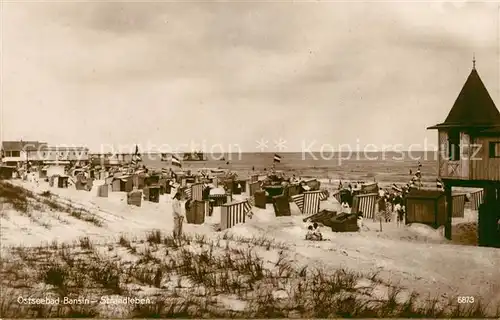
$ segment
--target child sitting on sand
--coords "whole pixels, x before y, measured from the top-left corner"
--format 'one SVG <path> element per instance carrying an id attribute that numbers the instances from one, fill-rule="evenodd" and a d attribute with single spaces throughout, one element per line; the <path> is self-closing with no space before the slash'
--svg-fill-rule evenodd
<path id="1" fill-rule="evenodd" d="M 323 240 L 321 232 L 320 233 L 318 223 L 314 222 L 313 227 L 313 234 L 315 238 L 316 241 L 320 241 Z"/>
<path id="2" fill-rule="evenodd" d="M 310 225 L 308 226 L 308 230 L 306 234 L 305 239 L 311 241 L 319 241 L 323 240 L 321 232 L 319 230 L 317 222 L 312 225 Z"/>
<path id="3" fill-rule="evenodd" d="M 314 238 L 314 232 L 313 227 L 314 226 L 310 225 L 308 226 L 308 230 L 305 237 L 306 240 L 313 240 Z"/>

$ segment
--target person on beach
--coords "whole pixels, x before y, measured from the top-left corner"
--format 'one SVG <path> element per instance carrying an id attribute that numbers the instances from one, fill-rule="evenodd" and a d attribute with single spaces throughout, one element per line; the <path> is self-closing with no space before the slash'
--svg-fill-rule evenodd
<path id="1" fill-rule="evenodd" d="M 321 232 L 320 233 L 318 223 L 314 222 L 313 225 L 313 233 L 315 240 L 320 241 L 322 241 L 323 240 Z"/>
<path id="2" fill-rule="evenodd" d="M 358 226 L 358 232 L 361 232 L 361 230 L 365 231 L 369 231 L 370 229 L 365 225 L 363 215 L 363 211 L 359 211 L 358 213 L 356 222 Z"/>
<path id="3" fill-rule="evenodd" d="M 308 230 L 306 234 L 305 239 L 308 240 L 313 241 L 314 239 L 314 232 L 313 227 L 314 226 L 310 225 L 308 226 Z"/>
<path id="4" fill-rule="evenodd" d="M 379 188 L 379 197 L 383 198 L 385 195 L 385 191 L 381 188 Z"/>
<path id="5" fill-rule="evenodd" d="M 386 209 L 386 206 L 385 197 L 379 197 L 378 202 L 378 212 L 380 219 L 384 218 L 387 223 Z"/>
<path id="6" fill-rule="evenodd" d="M 184 218 L 182 211 L 181 201 L 180 200 L 181 196 L 179 192 L 177 192 L 174 196 L 172 203 L 173 214 L 174 226 L 173 235 L 175 239 L 179 239 L 182 235 L 182 226 Z"/>

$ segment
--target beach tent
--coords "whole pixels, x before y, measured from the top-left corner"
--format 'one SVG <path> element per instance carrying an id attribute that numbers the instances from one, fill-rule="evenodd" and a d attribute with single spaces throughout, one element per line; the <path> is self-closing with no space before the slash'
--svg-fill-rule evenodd
<path id="1" fill-rule="evenodd" d="M 284 192 L 284 194 L 288 197 L 288 201 L 292 201 L 292 198 L 290 197 L 300 194 L 301 190 L 301 188 L 299 184 L 288 184 L 285 189 Z"/>
<path id="2" fill-rule="evenodd" d="M 158 186 L 149 186 L 143 188 L 143 198 L 148 201 L 152 202 L 159 203 L 160 193 L 160 187 Z"/>
<path id="3" fill-rule="evenodd" d="M 279 185 L 281 186 L 268 186 L 263 189 L 265 190 L 267 197 L 267 203 L 273 203 L 273 200 L 272 200 L 274 196 L 282 195 L 284 190 L 283 186 Z"/>
<path id="4" fill-rule="evenodd" d="M 65 166 L 63 165 L 49 165 L 47 166 L 46 167 L 46 172 L 47 176 L 62 175 L 66 174 L 65 173 Z"/>
<path id="5" fill-rule="evenodd" d="M 141 207 L 142 201 L 142 191 L 140 190 L 134 190 L 132 191 L 127 193 L 127 204 L 130 205 Z"/>
<path id="6" fill-rule="evenodd" d="M 484 190 L 482 189 L 475 191 L 470 193 L 469 198 L 470 196 L 470 201 L 472 210 L 478 210 L 480 205 L 483 203 L 484 194 Z"/>
<path id="7" fill-rule="evenodd" d="M 273 206 L 275 214 L 276 217 L 285 216 L 291 216 L 290 204 L 288 200 L 288 196 L 284 195 L 280 195 L 278 196 L 274 196 L 273 199 Z"/>
<path id="8" fill-rule="evenodd" d="M 205 201 L 192 200 L 190 204 L 189 210 L 186 213 L 186 222 L 190 224 L 202 224 L 205 222 L 206 208 Z"/>
<path id="9" fill-rule="evenodd" d="M 261 190 L 257 191 L 256 191 L 253 196 L 254 198 L 254 205 L 259 208 L 266 209 L 267 198 L 266 193 L 265 191 Z"/>
<path id="10" fill-rule="evenodd" d="M 326 200 L 326 194 L 322 191 L 316 190 L 318 191 L 311 191 L 305 192 L 301 194 L 293 196 L 292 199 L 296 204 L 302 213 L 303 214 L 314 214 L 319 212 L 320 206 L 320 201 Z"/>
<path id="11" fill-rule="evenodd" d="M 108 197 L 109 190 L 111 185 L 105 184 L 97 187 L 97 196 L 100 197 Z"/>
<path id="12" fill-rule="evenodd" d="M 39 178 L 42 179 L 46 179 L 48 176 L 47 169 L 48 171 L 48 166 L 44 166 L 40 168 L 39 173 Z"/>
<path id="13" fill-rule="evenodd" d="M 219 207 L 226 203 L 227 203 L 227 196 L 224 189 L 222 188 L 214 188 L 210 190 L 209 199 L 213 201 L 213 207 Z"/>
<path id="14" fill-rule="evenodd" d="M 115 192 L 131 192 L 133 189 L 133 181 L 132 176 L 115 176 L 112 181 L 112 191 Z"/>
<path id="15" fill-rule="evenodd" d="M 363 212 L 363 218 L 370 219 L 375 219 L 376 217 L 377 202 L 378 198 L 378 193 L 372 193 L 368 194 L 359 194 L 354 196 L 352 202 L 352 206 L 351 213 L 358 213 Z"/>
<path id="16" fill-rule="evenodd" d="M 69 184 L 69 176 L 63 175 L 59 175 L 57 178 L 57 184 L 58 188 L 67 188 Z"/>
<path id="17" fill-rule="evenodd" d="M 248 200 L 237 202 L 234 203 L 226 204 L 221 206 L 221 221 L 220 226 L 221 230 L 224 230 L 230 228 L 235 225 L 241 223 L 245 223 L 247 214 L 251 211 L 252 207 Z"/>
<path id="18" fill-rule="evenodd" d="M 321 185 L 320 181 L 319 181 L 315 179 L 310 179 L 312 180 L 305 181 L 305 184 L 309 187 L 309 191 L 315 191 L 319 190 Z"/>
<path id="19" fill-rule="evenodd" d="M 256 181 L 249 184 L 249 194 L 250 196 L 254 196 L 255 193 L 260 190 L 260 182 Z"/>
<path id="20" fill-rule="evenodd" d="M 452 195 L 452 199 L 453 203 L 452 208 L 453 209 L 452 213 L 452 217 L 455 218 L 463 218 L 464 216 L 466 198 L 466 194 L 464 193 L 457 193 Z"/>
<path id="21" fill-rule="evenodd" d="M 0 179 L 12 179 L 14 176 L 14 174 L 17 170 L 18 169 L 14 166 L 6 166 L 2 165 L 1 167 L 0 165 Z"/>
<path id="22" fill-rule="evenodd" d="M 425 224 L 437 228 L 445 224 L 446 222 L 446 199 L 444 193 L 441 191 L 437 190 L 413 189 L 405 196 L 406 208 L 406 215 L 405 220 L 406 224 L 417 223 Z"/>
<path id="23" fill-rule="evenodd" d="M 373 193 L 377 193 L 379 192 L 379 188 L 378 183 L 371 183 L 367 184 L 362 184 L 361 187 L 361 193 L 366 194 Z"/>

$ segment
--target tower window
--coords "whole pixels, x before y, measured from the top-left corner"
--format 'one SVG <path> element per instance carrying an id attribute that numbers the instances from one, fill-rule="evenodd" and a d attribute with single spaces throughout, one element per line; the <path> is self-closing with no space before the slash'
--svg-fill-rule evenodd
<path id="1" fill-rule="evenodd" d="M 460 132 L 458 131 L 450 131 L 448 134 L 448 156 L 450 161 L 456 161 L 460 160 Z"/>
<path id="2" fill-rule="evenodd" d="M 489 145 L 489 157 L 492 158 L 500 158 L 500 141 L 496 142 L 490 142 Z"/>

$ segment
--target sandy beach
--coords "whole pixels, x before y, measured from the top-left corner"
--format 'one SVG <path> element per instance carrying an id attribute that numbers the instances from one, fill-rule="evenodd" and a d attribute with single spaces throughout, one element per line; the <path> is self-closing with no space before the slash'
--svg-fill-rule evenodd
<path id="1" fill-rule="evenodd" d="M 221 242 L 223 238 L 237 247 L 261 238 L 261 243 L 279 244 L 279 249 L 264 249 L 265 245 L 249 245 L 268 264 L 277 263 L 278 256 L 286 256 L 295 270 L 319 268 L 331 272 L 341 269 L 349 270 L 363 275 L 359 281 L 376 289 L 375 294 L 387 299 L 392 285 L 402 289 L 398 299 L 408 298 L 411 292 L 416 292 L 422 297 L 433 297 L 443 302 L 461 296 L 473 296 L 476 301 L 496 307 L 500 301 L 500 272 L 494 261 L 500 261 L 500 250 L 456 244 L 462 235 L 456 233 L 454 241 L 444 239 L 442 229 L 435 230 L 424 225 L 415 224 L 399 227 L 394 222 L 384 223 L 382 233 L 378 229 L 378 222 L 366 221 L 367 230 L 351 233 L 334 233 L 326 227 L 320 229 L 327 241 L 313 242 L 304 240 L 306 229 L 299 208 L 291 202 L 292 217 L 275 217 L 272 205 L 268 204 L 266 209 L 252 208 L 253 218 L 222 232 L 214 231 L 220 220 L 220 208 L 214 208 L 213 216 L 207 217 L 203 225 L 184 224 L 184 231 L 190 238 L 202 237 L 208 241 Z M 7 272 L 9 262 L 17 261 L 15 248 L 57 247 L 66 244 L 78 245 L 84 239 L 101 248 L 104 255 L 123 262 L 131 259 L 130 252 L 124 251 L 118 243 L 124 238 L 130 239 L 140 247 L 145 245 L 144 240 L 155 230 L 168 237 L 173 230 L 171 195 L 162 195 L 158 204 L 144 201 L 141 207 L 127 205 L 125 192 L 111 192 L 108 198 L 96 198 L 96 187 L 105 181 L 96 181 L 92 191 L 78 191 L 73 188 L 55 188 L 42 181 L 39 187 L 27 181 L 11 180 L 15 185 L 32 191 L 39 195 L 48 190 L 55 202 L 71 206 L 72 210 L 80 208 L 93 219 L 77 217 L 71 213 L 39 208 L 27 213 L 18 212 L 8 204 L 4 204 L 1 219 L 1 239 L 4 261 L 2 271 Z M 467 208 L 463 218 L 453 220 L 455 226 L 476 222 L 477 213 Z M 326 201 L 321 202 L 321 208 L 340 210 L 340 204 L 332 197 Z M 376 274 L 381 284 L 375 284 L 369 277 Z M 139 291 L 147 295 L 150 289 L 140 287 Z M 4 285 L 13 285 L 5 279 Z M 234 196 L 243 199 L 246 195 Z"/>

